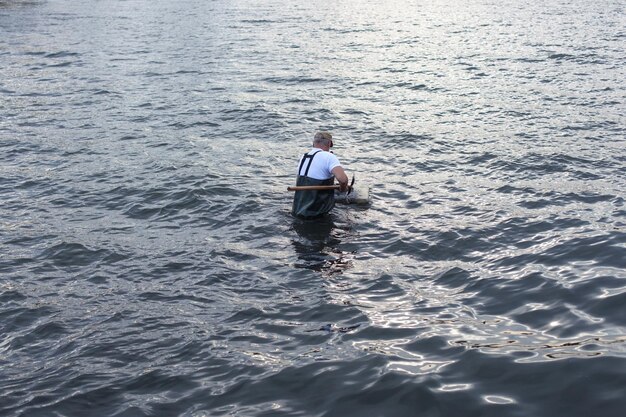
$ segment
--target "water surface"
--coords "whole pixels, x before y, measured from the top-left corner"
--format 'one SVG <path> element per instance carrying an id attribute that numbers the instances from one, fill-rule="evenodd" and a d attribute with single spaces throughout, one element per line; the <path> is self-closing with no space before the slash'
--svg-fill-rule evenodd
<path id="1" fill-rule="evenodd" d="M 621 416 L 625 407 L 626 275 L 625 2 L 548 1 L 544 3 L 484 0 L 295 2 L 261 1 L 11 1 L 0 2 L 0 414 L 10 416 L 277 416 Z M 289 213 L 297 160 L 318 129 L 333 131 L 337 153 L 349 173 L 372 188 L 370 207 L 338 206 L 330 218 L 313 224 L 292 219 Z"/>

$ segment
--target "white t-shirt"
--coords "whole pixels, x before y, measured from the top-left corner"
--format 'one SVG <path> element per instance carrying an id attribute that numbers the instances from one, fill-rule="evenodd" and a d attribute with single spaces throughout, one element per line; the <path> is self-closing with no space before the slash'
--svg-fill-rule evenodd
<path id="1" fill-rule="evenodd" d="M 314 148 L 307 153 L 311 155 L 315 153 L 313 160 L 307 159 L 302 166 L 302 168 L 298 175 L 304 176 L 310 161 L 311 163 L 307 176 L 314 179 L 325 180 L 333 177 L 332 170 L 336 167 L 341 165 L 337 157 L 333 154 L 322 150 L 318 148 Z M 300 158 L 298 165 L 299 168 L 304 156 Z"/>

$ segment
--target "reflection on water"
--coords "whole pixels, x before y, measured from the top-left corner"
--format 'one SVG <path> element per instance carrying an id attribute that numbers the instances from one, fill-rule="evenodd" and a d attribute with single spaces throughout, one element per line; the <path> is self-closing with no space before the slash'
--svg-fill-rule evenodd
<path id="1" fill-rule="evenodd" d="M 305 268 L 320 272 L 327 277 L 336 275 L 341 273 L 352 266 L 352 252 L 344 252 L 339 247 L 342 242 L 341 238 L 352 228 L 349 224 L 340 226 L 336 224 L 334 215 L 330 215 L 319 219 L 311 220 L 294 219 L 293 228 L 297 234 L 297 239 L 293 239 L 292 242 L 299 260 L 295 265 L 296 268 Z"/>

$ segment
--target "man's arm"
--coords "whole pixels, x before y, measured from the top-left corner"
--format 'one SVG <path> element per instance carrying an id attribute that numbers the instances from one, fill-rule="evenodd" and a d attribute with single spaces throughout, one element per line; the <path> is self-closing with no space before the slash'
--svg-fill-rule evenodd
<path id="1" fill-rule="evenodd" d="M 341 166 L 335 166 L 337 167 L 333 168 L 331 172 L 332 172 L 335 178 L 336 178 L 340 185 L 340 191 L 346 191 L 348 188 L 348 183 L 349 179 L 344 170 Z"/>

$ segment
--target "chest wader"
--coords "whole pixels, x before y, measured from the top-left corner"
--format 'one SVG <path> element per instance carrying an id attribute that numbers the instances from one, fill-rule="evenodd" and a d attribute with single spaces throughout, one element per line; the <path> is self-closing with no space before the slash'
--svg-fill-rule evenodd
<path id="1" fill-rule="evenodd" d="M 292 209 L 292 214 L 298 217 L 307 219 L 319 217 L 331 211 L 335 203 L 334 190 L 302 190 L 295 192 Z M 324 185 L 333 185 L 334 181 L 334 177 L 324 180 L 313 179 L 307 176 L 313 159 L 319 151 L 311 155 L 307 153 L 303 157 L 298 171 L 298 175 L 296 185 L 299 186 Z M 308 163 L 304 175 L 300 175 L 303 167 L 308 159 Z"/>

